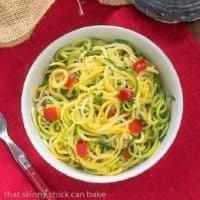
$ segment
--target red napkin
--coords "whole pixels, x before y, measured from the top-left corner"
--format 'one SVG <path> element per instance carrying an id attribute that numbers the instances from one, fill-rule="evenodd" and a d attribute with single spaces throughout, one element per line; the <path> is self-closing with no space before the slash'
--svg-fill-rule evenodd
<path id="1" fill-rule="evenodd" d="M 6 117 L 8 121 L 10 134 L 14 140 L 27 154 L 35 167 L 52 190 L 66 197 L 57 199 L 95 199 L 118 200 L 122 199 L 131 200 L 175 200 L 179 199 L 184 200 L 196 200 L 200 199 L 200 158 L 199 154 L 200 148 L 200 125 L 199 120 L 200 108 L 199 104 L 200 92 L 200 46 L 191 34 L 186 25 L 182 24 L 174 25 L 162 24 L 142 15 L 131 6 L 121 7 L 116 8 L 107 6 L 100 5 L 95 1 L 88 1 L 84 4 L 85 16 L 81 17 L 78 15 L 77 6 L 74 0 L 60 0 L 55 3 L 39 24 L 30 39 L 21 45 L 15 47 L 0 50 L 0 110 Z M 175 142 L 162 160 L 157 164 L 143 174 L 125 181 L 111 184 L 91 184 L 75 180 L 64 175 L 58 172 L 50 166 L 40 157 L 31 144 L 25 132 L 22 121 L 20 107 L 20 102 L 23 84 L 27 73 L 31 65 L 42 50 L 51 42 L 65 33 L 83 26 L 96 24 L 108 24 L 126 27 L 142 34 L 146 36 L 161 47 L 174 64 L 182 84 L 184 95 L 184 115 L 181 127 Z M 6 146 L 0 141 L 0 200 L 13 199 L 27 199 L 34 200 L 38 199 L 33 187 L 11 156 Z M 91 193 L 105 195 L 103 198 L 92 198 L 91 195 L 86 195 Z"/>

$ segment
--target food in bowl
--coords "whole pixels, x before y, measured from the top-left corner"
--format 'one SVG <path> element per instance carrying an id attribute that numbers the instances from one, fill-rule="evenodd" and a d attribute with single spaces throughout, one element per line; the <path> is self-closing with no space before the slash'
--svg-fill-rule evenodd
<path id="1" fill-rule="evenodd" d="M 38 130 L 43 141 L 54 156 L 68 165 L 94 175 L 113 175 L 118 174 L 142 162 L 153 155 L 158 149 L 169 128 L 170 118 L 170 104 L 172 96 L 165 93 L 160 81 L 159 72 L 155 65 L 138 53 L 130 42 L 125 40 L 119 39 L 109 42 L 102 39 L 92 38 L 81 38 L 81 39 L 63 47 L 58 50 L 45 70 L 42 84 L 38 86 L 34 89 L 32 116 L 34 123 Z"/>

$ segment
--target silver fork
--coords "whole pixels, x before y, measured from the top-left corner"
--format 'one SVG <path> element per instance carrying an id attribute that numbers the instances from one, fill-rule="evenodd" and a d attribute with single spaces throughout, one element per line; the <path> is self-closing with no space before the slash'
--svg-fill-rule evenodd
<path id="1" fill-rule="evenodd" d="M 42 199 L 51 200 L 55 200 L 55 198 L 53 195 L 53 193 L 51 193 L 48 187 L 45 183 L 40 176 L 32 166 L 26 155 L 14 142 L 8 135 L 7 126 L 7 122 L 1 112 L 0 114 L 0 139 L 6 143 L 12 154 L 14 158 L 19 165 L 24 171 L 28 177 L 34 185 L 38 192 L 39 192 Z"/>

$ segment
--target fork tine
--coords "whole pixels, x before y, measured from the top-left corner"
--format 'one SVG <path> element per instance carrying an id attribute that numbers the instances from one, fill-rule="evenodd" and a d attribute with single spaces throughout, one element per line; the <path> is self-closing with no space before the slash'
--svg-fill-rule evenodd
<path id="1" fill-rule="evenodd" d="M 3 123 L 7 128 L 7 122 L 3 114 L 0 112 L 0 119 L 1 125 Z"/>
<path id="2" fill-rule="evenodd" d="M 4 118 L 3 114 L 0 112 L 0 118 Z"/>

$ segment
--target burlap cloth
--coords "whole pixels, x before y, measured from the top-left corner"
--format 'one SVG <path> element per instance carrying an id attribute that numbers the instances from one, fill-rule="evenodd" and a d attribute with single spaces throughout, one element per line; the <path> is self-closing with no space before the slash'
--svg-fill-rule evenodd
<path id="1" fill-rule="evenodd" d="M 56 0 L 0 0 L 0 47 L 4 47 L 13 46 L 20 43 L 29 38 L 34 28 L 39 21 L 45 13 L 54 2 Z M 128 4 L 128 0 L 97 0 L 101 3 L 109 5 L 123 5 Z"/>
<path id="2" fill-rule="evenodd" d="M 0 0 L 0 47 L 12 46 L 17 44 L 25 40 L 29 37 L 32 32 L 33 29 L 51 5 L 55 0 L 41 0 L 43 1 L 37 0 Z"/>
<path id="3" fill-rule="evenodd" d="M 121 5 L 125 5 L 130 4 L 130 1 L 128 0 L 99 0 L 99 2 L 104 4 L 116 6 Z"/>

